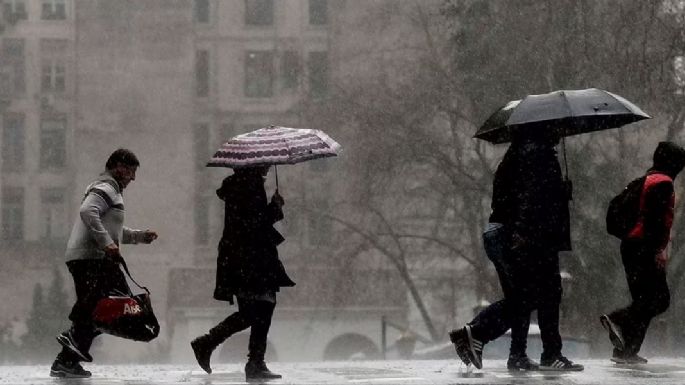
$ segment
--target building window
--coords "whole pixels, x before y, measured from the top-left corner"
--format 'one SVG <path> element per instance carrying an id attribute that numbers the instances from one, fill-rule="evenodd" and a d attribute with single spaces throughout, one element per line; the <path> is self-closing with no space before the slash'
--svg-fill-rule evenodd
<path id="1" fill-rule="evenodd" d="M 42 0 L 41 17 L 42 20 L 66 20 L 66 0 Z"/>
<path id="2" fill-rule="evenodd" d="M 2 73 L 5 78 L 3 82 L 3 88 L 0 92 L 4 98 L 11 98 L 18 94 L 23 94 L 25 91 L 25 44 L 23 39 L 14 39 L 8 38 L 2 40 L 2 57 L 0 57 L 0 63 L 3 68 Z"/>
<path id="3" fill-rule="evenodd" d="M 6 113 L 3 124 L 2 147 L 2 164 L 3 170 L 14 171 L 23 169 L 24 165 L 25 137 L 24 120 L 24 116 L 19 114 L 10 114 Z"/>
<path id="4" fill-rule="evenodd" d="M 58 93 L 63 93 L 65 90 L 66 79 L 67 40 L 62 39 L 41 39 L 40 45 L 41 53 L 41 89 L 43 92 Z"/>
<path id="5" fill-rule="evenodd" d="M 196 50 L 196 57 L 195 69 L 196 77 L 196 96 L 201 97 L 205 97 L 209 96 L 209 52 L 206 50 Z"/>
<path id="6" fill-rule="evenodd" d="M 24 189 L 21 187 L 4 187 L 2 190 L 2 239 L 7 240 L 22 240 L 24 235 L 23 226 L 24 228 Z"/>
<path id="7" fill-rule="evenodd" d="M 284 51 L 281 60 L 281 72 L 283 87 L 285 89 L 289 89 L 296 88 L 298 85 L 300 73 L 300 69 L 299 56 L 296 51 Z"/>
<path id="8" fill-rule="evenodd" d="M 246 56 L 245 71 L 245 96 L 250 97 L 271 97 L 273 94 L 273 53 L 269 51 L 249 51 Z"/>
<path id="9" fill-rule="evenodd" d="M 10 24 L 14 24 L 20 20 L 26 20 L 28 15 L 27 14 L 25 2 L 24 0 L 5 0 L 3 3 L 3 10 L 6 21 Z"/>
<path id="10" fill-rule="evenodd" d="M 312 25 L 326 25 L 328 22 L 328 4 L 327 0 L 309 0 L 309 23 Z"/>
<path id="11" fill-rule="evenodd" d="M 63 168 L 66 163 L 66 119 L 45 119 L 41 121 L 40 142 L 40 167 L 44 169 L 56 169 Z"/>
<path id="12" fill-rule="evenodd" d="M 245 21 L 246 25 L 265 26 L 273 25 L 274 5 L 274 0 L 245 0 Z"/>
<path id="13" fill-rule="evenodd" d="M 65 215 L 66 211 L 65 206 L 65 194 L 63 188 L 46 188 L 41 190 L 41 214 L 43 217 L 42 223 L 43 229 L 41 235 L 43 239 L 64 239 L 66 236 L 66 231 L 67 227 Z"/>
<path id="14" fill-rule="evenodd" d="M 210 11 L 210 4 L 209 0 L 194 0 L 194 16 L 195 22 L 200 23 L 209 23 Z"/>
<path id="15" fill-rule="evenodd" d="M 324 51 L 322 52 L 310 52 L 308 62 L 309 82 L 310 92 L 313 97 L 322 97 L 326 95 L 328 91 L 328 79 L 329 75 L 328 60 L 328 53 Z"/>

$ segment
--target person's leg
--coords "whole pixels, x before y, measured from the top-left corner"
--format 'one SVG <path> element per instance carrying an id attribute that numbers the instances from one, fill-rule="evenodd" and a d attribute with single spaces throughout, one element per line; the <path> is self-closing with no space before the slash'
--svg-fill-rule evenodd
<path id="1" fill-rule="evenodd" d="M 511 332 L 510 358 L 517 360 L 527 357 L 527 341 L 530 323 L 530 317 L 532 312 L 537 306 L 533 293 L 535 289 L 533 282 L 530 277 L 534 272 L 535 265 L 530 263 L 531 259 L 531 251 L 526 248 L 521 248 L 514 250 L 509 250 L 506 254 L 508 268 L 507 269 L 507 288 L 505 295 L 508 304 L 507 311 Z"/>
<path id="2" fill-rule="evenodd" d="M 267 338 L 271 323 L 274 310 L 276 304 L 268 301 L 255 301 L 252 307 L 253 311 L 249 344 L 248 355 L 250 361 L 264 361 L 265 351 L 266 353 Z"/>
<path id="3" fill-rule="evenodd" d="M 522 283 L 517 281 L 515 275 L 521 275 L 520 266 L 516 266 L 519 259 L 509 248 L 508 235 L 503 227 L 483 233 L 483 241 L 486 254 L 493 264 L 497 272 L 504 297 L 504 299 L 496 302 L 482 310 L 469 324 L 475 337 L 484 343 L 494 340 L 504 334 L 507 330 L 512 329 L 512 350 L 518 353 L 525 354 L 530 311 L 526 312 L 524 305 L 520 303 L 521 297 L 516 292 Z"/>
<path id="4" fill-rule="evenodd" d="M 266 365 L 264 360 L 266 351 L 268 331 L 269 331 L 274 310 L 276 303 L 271 301 L 263 300 L 256 300 L 250 302 L 250 314 L 251 326 L 250 339 L 248 349 L 248 361 L 245 366 L 246 379 L 274 379 L 281 378 L 281 375 L 271 372 Z"/>
<path id="5" fill-rule="evenodd" d="M 558 252 L 544 249 L 539 251 L 539 268 L 538 281 L 539 285 L 538 298 L 538 319 L 543 347 L 540 363 L 540 370 L 551 371 L 584 371 L 584 366 L 568 360 L 562 353 L 562 341 L 559 330 L 559 319 L 560 315 L 559 308 L 562 296 L 562 289 L 559 265 Z"/>
<path id="6" fill-rule="evenodd" d="M 53 377 L 67 377 L 86 378 L 91 376 L 91 373 L 81 367 L 80 362 L 85 361 L 89 362 L 92 361 L 89 352 L 93 339 L 102 333 L 96 330 L 92 324 L 81 324 L 73 323 L 70 329 L 58 336 L 58 340 L 62 346 L 62 350 L 58 354 L 51 367 L 50 375 Z"/>
<path id="7" fill-rule="evenodd" d="M 614 349 L 614 357 L 627 357 L 635 355 L 639 351 L 651 319 L 665 310 L 669 304 L 669 294 L 666 282 L 665 273 L 656 267 L 654 259 L 655 252 L 645 249 L 639 242 L 622 242 L 621 251 L 626 277 L 632 300 L 630 305 L 612 312 L 609 317 L 620 329 L 624 342 L 624 350 Z"/>
<path id="8" fill-rule="evenodd" d="M 562 341 L 559 330 L 559 318 L 560 314 L 559 309 L 562 296 L 562 289 L 559 265 L 558 253 L 546 250 L 540 250 L 537 254 L 539 261 L 539 270 L 537 276 L 539 280 L 538 307 L 538 319 L 543 347 L 543 352 L 540 360 L 547 360 L 556 358 L 561 356 L 562 345 Z"/>
<path id="9" fill-rule="evenodd" d="M 639 274 L 639 284 L 637 289 L 640 290 L 634 304 L 635 319 L 633 323 L 633 329 L 631 335 L 630 346 L 624 351 L 625 357 L 635 357 L 640 350 L 650 323 L 653 318 L 667 310 L 670 304 L 670 294 L 666 278 L 666 274 L 664 270 L 657 268 L 650 253 L 641 258 L 643 262 Z"/>
<path id="10" fill-rule="evenodd" d="M 190 343 L 197 361 L 201 368 L 208 373 L 212 372 L 210 364 L 211 356 L 214 350 L 229 337 L 234 334 L 250 327 L 251 322 L 248 316 L 250 312 L 249 304 L 247 305 L 242 301 L 238 299 L 238 310 L 230 315 L 218 324 L 212 328 L 207 333 L 196 338 Z"/>

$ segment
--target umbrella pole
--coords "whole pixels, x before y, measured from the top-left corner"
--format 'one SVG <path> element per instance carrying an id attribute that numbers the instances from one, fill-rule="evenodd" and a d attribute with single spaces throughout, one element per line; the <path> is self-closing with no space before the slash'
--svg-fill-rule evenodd
<path id="1" fill-rule="evenodd" d="M 568 176 L 569 174 L 568 169 L 568 165 L 566 151 L 565 140 L 565 136 L 562 136 L 561 140 L 562 142 L 562 147 L 564 167 L 565 168 L 564 185 L 567 191 L 568 198 L 571 202 L 573 200 L 572 195 L 572 186 Z"/>
<path id="2" fill-rule="evenodd" d="M 277 165 L 274 165 L 275 174 L 276 184 L 276 191 L 278 191 L 278 178 Z"/>

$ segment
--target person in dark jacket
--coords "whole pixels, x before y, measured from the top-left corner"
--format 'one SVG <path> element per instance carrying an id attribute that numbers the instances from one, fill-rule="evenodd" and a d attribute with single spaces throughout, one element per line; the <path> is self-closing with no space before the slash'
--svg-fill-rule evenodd
<path id="1" fill-rule="evenodd" d="M 528 135 L 525 131 L 516 135 L 496 172 L 493 187 L 492 213 L 483 236 L 486 253 L 495 265 L 505 298 L 490 305 L 465 326 L 450 333 L 450 337 L 465 364 L 473 363 L 478 368 L 482 367 L 482 352 L 484 344 L 499 337 L 511 327 L 512 339 L 507 367 L 512 370 L 582 370 L 583 366 L 572 363 L 561 354 L 562 343 L 559 333 L 559 308 L 562 292 L 558 256 L 559 251 L 570 250 L 570 232 L 568 202 L 570 193 L 563 180 L 555 149 L 560 136 L 551 130 L 546 134 Z M 540 365 L 528 358 L 526 352 L 530 313 L 537 308 L 543 351 Z"/>
<path id="2" fill-rule="evenodd" d="M 600 321 L 609 334 L 610 339 L 614 347 L 612 361 L 622 364 L 647 363 L 646 359 L 638 355 L 651 320 L 668 309 L 670 302 L 670 295 L 666 277 L 666 267 L 668 259 L 667 249 L 670 239 L 670 233 L 674 215 L 675 199 L 673 181 L 685 165 L 685 149 L 671 142 L 660 142 L 653 155 L 653 166 L 647 171 L 640 198 L 641 204 L 637 222 L 628 235 L 621 243 L 620 250 L 632 301 L 630 305 L 600 317 Z"/>
<path id="3" fill-rule="evenodd" d="M 264 361 L 268 333 L 276 301 L 276 293 L 282 287 L 290 287 L 295 285 L 286 272 L 278 256 L 277 247 L 284 239 L 272 225 L 283 218 L 282 207 L 285 201 L 276 191 L 268 204 L 264 186 L 265 178 L 269 170 L 269 166 L 236 168 L 234 174 L 226 177 L 216 195 L 225 202 L 225 219 L 223 235 L 218 248 L 215 299 L 233 304 L 235 297 L 238 305 L 238 310 L 203 335 L 193 340 L 191 345 L 198 363 L 207 373 L 211 373 L 210 360 L 212 352 L 232 334 L 251 327 L 248 360 L 245 371 L 247 379 L 261 379 L 280 378 L 281 376 L 270 371 Z"/>

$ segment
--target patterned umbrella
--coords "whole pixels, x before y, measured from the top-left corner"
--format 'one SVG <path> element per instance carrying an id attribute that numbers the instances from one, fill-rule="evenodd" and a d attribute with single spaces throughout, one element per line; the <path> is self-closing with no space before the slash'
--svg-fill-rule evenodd
<path id="1" fill-rule="evenodd" d="M 336 156 L 341 148 L 339 144 L 322 131 L 312 129 L 292 128 L 277 126 L 270 126 L 234 137 L 222 145 L 207 164 L 207 167 L 225 167 L 234 168 L 256 166 L 286 164 L 294 164 L 314 159 L 327 157 Z"/>

